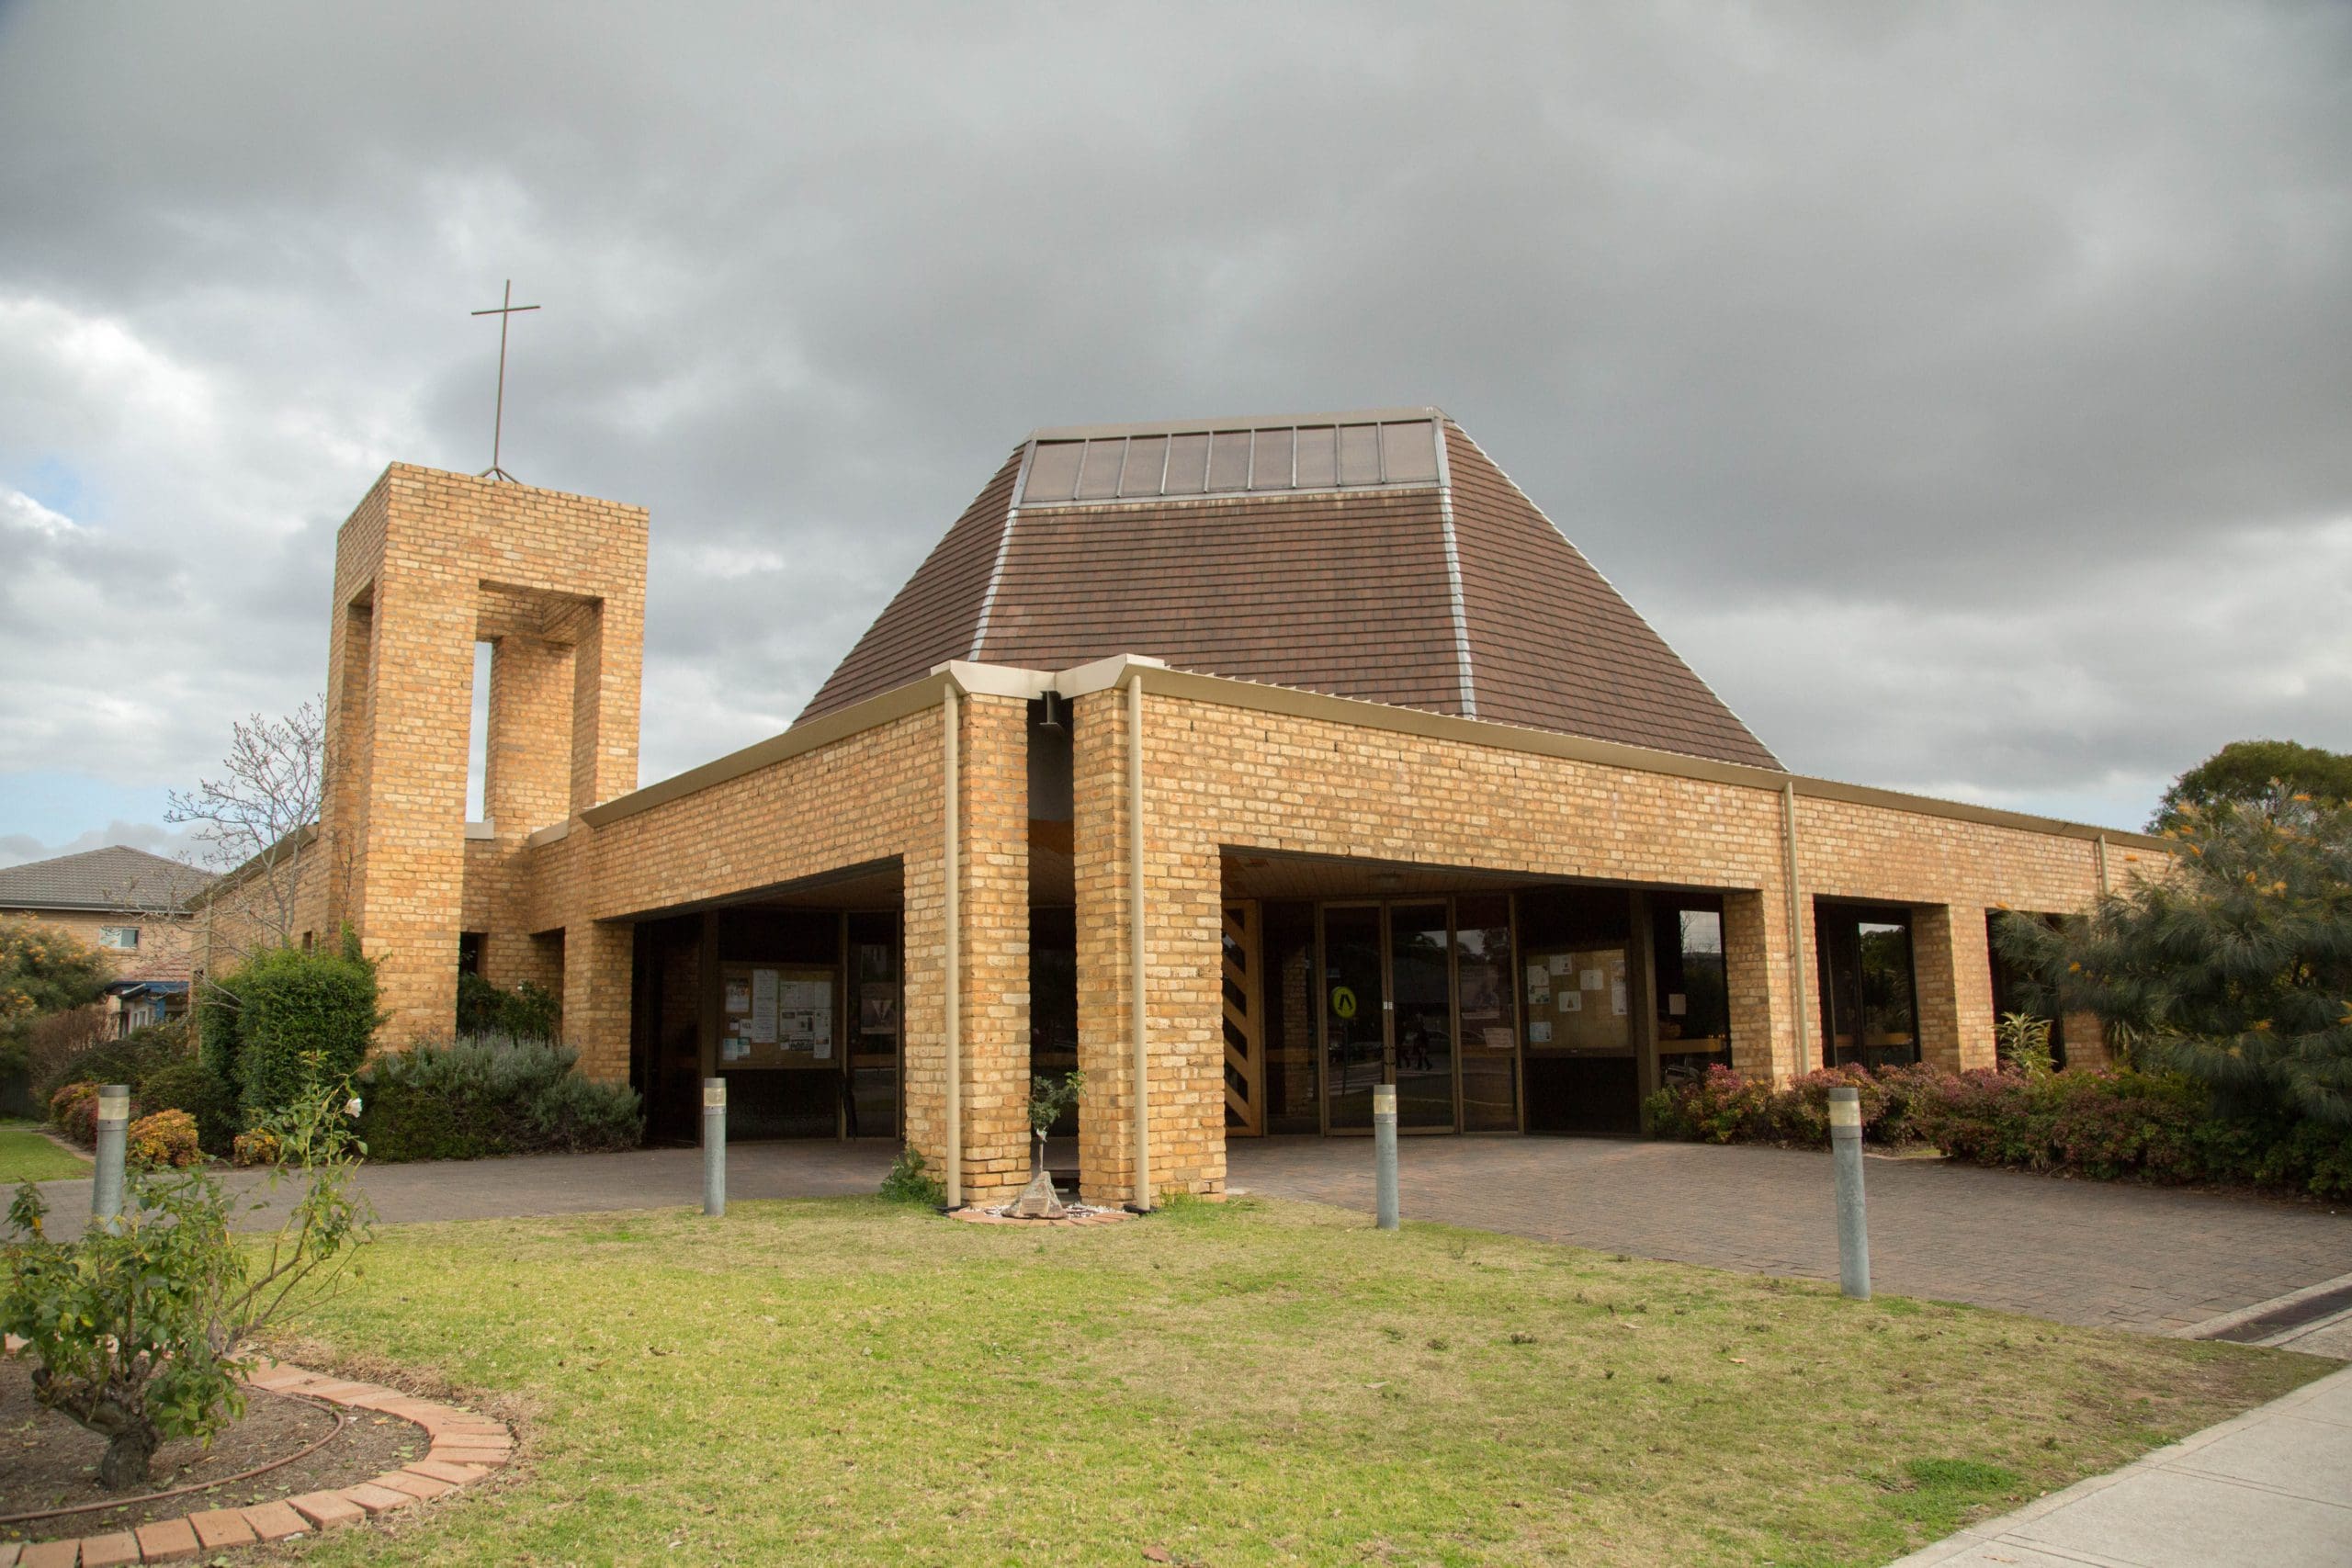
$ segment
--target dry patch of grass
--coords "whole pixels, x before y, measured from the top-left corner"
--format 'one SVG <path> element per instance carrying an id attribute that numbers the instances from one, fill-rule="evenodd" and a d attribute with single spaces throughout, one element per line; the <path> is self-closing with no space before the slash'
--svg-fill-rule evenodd
<path id="1" fill-rule="evenodd" d="M 331 1348 L 409 1362 L 459 1386 L 528 1401 L 528 1482 L 315 1544 L 303 1558 L 321 1562 L 1123 1562 L 1156 1547 L 1175 1562 L 1871 1563 L 2265 1400 L 2327 1370 L 2311 1358 L 2067 1327 L 1976 1309 L 1899 1301 L 1845 1303 L 1830 1290 L 1427 1225 L 1387 1236 L 1340 1211 L 1253 1201 L 1179 1206 L 1143 1224 L 1035 1235 L 857 1200 L 735 1205 L 722 1223 L 682 1212 L 398 1228 L 373 1251 L 363 1285 L 311 1326 Z"/>

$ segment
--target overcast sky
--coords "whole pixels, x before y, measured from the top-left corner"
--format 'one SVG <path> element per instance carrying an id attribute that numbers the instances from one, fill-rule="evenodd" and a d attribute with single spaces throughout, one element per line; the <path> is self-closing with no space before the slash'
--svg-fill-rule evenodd
<path id="1" fill-rule="evenodd" d="M 2230 739 L 2265 734 L 2352 749 L 2352 6 L 2335 5 L 1211 6 L 393 7 L 55 4 L 0 3 L 0 863 L 116 840 L 164 846 L 163 797 L 221 755 L 232 716 L 283 711 L 322 687 L 333 533 L 388 460 L 486 468 L 497 331 L 466 312 L 518 293 L 503 461 L 523 480 L 650 505 L 653 525 L 641 777 L 648 782 L 779 730 L 1012 446 L 1035 424 L 1430 402 L 1449 409 L 1793 769 L 2134 827 L 2167 779 Z"/>

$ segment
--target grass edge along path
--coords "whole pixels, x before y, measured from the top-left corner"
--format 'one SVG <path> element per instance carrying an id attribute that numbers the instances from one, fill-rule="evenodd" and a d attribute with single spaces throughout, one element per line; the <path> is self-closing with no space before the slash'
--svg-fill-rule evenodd
<path id="1" fill-rule="evenodd" d="M 401 1362 L 526 1412 L 522 1484 L 316 1542 L 305 1562 L 1138 1562 L 1151 1548 L 1176 1563 L 1875 1563 L 2274 1397 L 2333 1364 L 2242 1347 L 2142 1337 L 1900 1298 L 1847 1303 L 1826 1286 L 1626 1258 L 1437 1224 L 1382 1235 L 1360 1216 L 1314 1205 L 1249 1199 L 1175 1205 L 1141 1224 L 1043 1234 L 961 1224 L 871 1199 L 739 1203 L 718 1223 L 683 1210 L 396 1227 L 383 1234 L 353 1290 L 313 1319 L 296 1359 L 336 1357 L 358 1373 Z"/>
<path id="2" fill-rule="evenodd" d="M 13 1190 L 19 1182 L 78 1179 L 89 1175 L 92 1164 L 86 1157 L 66 1151 L 42 1134 L 31 1122 L 17 1120 L 0 1120 L 0 1188 Z"/>

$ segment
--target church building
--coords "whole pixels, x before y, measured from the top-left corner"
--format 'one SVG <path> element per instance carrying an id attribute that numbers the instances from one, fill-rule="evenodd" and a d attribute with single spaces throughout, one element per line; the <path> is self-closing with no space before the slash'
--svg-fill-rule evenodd
<path id="1" fill-rule="evenodd" d="M 1221 1193 L 1230 1138 L 1367 1132 L 1374 1085 L 1394 1085 L 1403 1128 L 1432 1135 L 1633 1132 L 1648 1091 L 1717 1063 L 1780 1081 L 1831 1063 L 1989 1066 L 2007 983 L 1987 943 L 1996 909 L 2064 913 L 2169 861 L 2162 840 L 1791 773 L 1461 427 L 1436 408 L 1038 430 L 1018 445 L 783 734 L 641 788 L 636 776 L 649 516 L 618 503 L 399 464 L 388 469 L 340 531 L 330 617 L 326 795 L 300 907 L 319 939 L 348 921 L 379 966 L 389 1046 L 450 1032 L 459 971 L 552 989 L 583 1071 L 640 1090 L 652 1140 L 694 1139 L 706 1076 L 727 1080 L 729 1137 L 874 1138 L 913 1145 L 962 1202 L 1001 1201 L 1025 1179 L 1031 1077 L 1084 1069 L 1075 1129 L 1083 1197 L 1145 1207 L 1172 1192 Z M 491 645 L 482 819 L 468 821 L 469 744 L 478 642 Z M 2079 1063 L 2104 1059 L 2095 1022 L 2062 1020 L 2062 1048 Z"/>

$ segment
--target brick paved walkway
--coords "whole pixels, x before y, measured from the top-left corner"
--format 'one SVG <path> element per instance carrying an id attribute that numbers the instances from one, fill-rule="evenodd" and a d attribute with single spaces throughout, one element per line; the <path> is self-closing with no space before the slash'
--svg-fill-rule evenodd
<path id="1" fill-rule="evenodd" d="M 2085 1182 L 1943 1164 L 1871 1159 L 1865 1165 L 1874 1289 L 1884 1292 L 1978 1303 L 2072 1322 L 2164 1333 L 2352 1271 L 2352 1214 L 2262 1200 Z M 1833 1189 L 1826 1153 L 1597 1139 L 1407 1137 L 1399 1149 L 1403 1214 L 1597 1248 L 1747 1271 L 1833 1279 L 1838 1275 Z M 1370 1140 L 1236 1139 L 1227 1146 L 1230 1186 L 1370 1211 L 1373 1199 Z"/>
<path id="2" fill-rule="evenodd" d="M 380 1220 L 394 1224 L 629 1210 L 700 1204 L 702 1157 L 698 1148 L 663 1148 L 609 1154 L 571 1155 L 365 1167 L 360 1180 Z M 897 1154 L 895 1145 L 873 1142 L 736 1144 L 729 1147 L 727 1191 L 730 1201 L 873 1194 Z M 44 1182 L 40 1189 L 52 1209 L 48 1233 L 62 1240 L 79 1235 L 91 1203 L 89 1179 Z M 223 1181 L 242 1192 L 258 1193 L 264 1184 L 259 1172 L 234 1172 Z M 257 1229 L 277 1224 L 276 1212 L 266 1209 L 239 1213 L 240 1228 Z"/>

